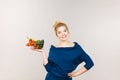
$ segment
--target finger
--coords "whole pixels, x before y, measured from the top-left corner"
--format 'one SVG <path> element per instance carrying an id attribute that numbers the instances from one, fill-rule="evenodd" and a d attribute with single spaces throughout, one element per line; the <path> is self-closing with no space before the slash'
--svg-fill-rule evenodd
<path id="1" fill-rule="evenodd" d="M 68 73 L 68 76 L 72 76 L 72 73 Z"/>
<path id="2" fill-rule="evenodd" d="M 68 75 L 69 78 L 71 78 L 71 75 Z"/>
<path id="3" fill-rule="evenodd" d="M 70 76 L 70 73 L 66 74 L 69 76 Z"/>
<path id="4" fill-rule="evenodd" d="M 36 49 L 41 52 L 44 50 L 40 49 Z"/>
<path id="5" fill-rule="evenodd" d="M 69 75 L 69 78 L 72 78 L 72 75 Z"/>
<path id="6" fill-rule="evenodd" d="M 67 73 L 71 75 L 72 73 L 73 75 L 73 72 L 69 72 L 71 73 Z"/>

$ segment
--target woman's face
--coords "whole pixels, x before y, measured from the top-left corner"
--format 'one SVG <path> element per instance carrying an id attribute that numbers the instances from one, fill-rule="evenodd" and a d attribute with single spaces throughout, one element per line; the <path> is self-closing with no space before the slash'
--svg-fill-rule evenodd
<path id="1" fill-rule="evenodd" d="M 68 40 L 69 33 L 65 26 L 59 26 L 61 27 L 57 28 L 57 37 L 61 40 L 63 41 Z"/>

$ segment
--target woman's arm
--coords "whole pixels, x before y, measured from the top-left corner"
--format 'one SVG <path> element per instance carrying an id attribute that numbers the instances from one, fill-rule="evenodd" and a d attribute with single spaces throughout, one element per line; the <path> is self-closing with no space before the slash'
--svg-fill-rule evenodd
<path id="1" fill-rule="evenodd" d="M 73 77 L 80 75 L 87 71 L 94 66 L 94 63 L 88 54 L 81 48 L 81 53 L 82 51 L 81 57 L 79 57 L 79 61 L 82 62 L 82 61 L 86 63 L 85 64 L 82 68 L 77 71 L 69 73 L 68 72 L 68 76 Z"/>
<path id="2" fill-rule="evenodd" d="M 75 71 L 67 74 L 69 75 L 67 76 L 74 77 L 78 76 L 86 72 L 88 70 L 84 67 L 82 67 L 82 68 L 77 71 Z"/>
<path id="3" fill-rule="evenodd" d="M 90 69 L 90 68 L 94 66 L 94 64 L 91 58 L 85 53 L 83 53 L 82 57 L 81 55 L 81 60 L 82 60 L 86 63 L 82 68 L 77 71 L 72 72 L 67 74 L 69 75 L 67 76 L 74 77 L 78 76 L 84 73 Z"/>
<path id="4" fill-rule="evenodd" d="M 33 49 L 36 51 L 41 53 L 43 60 L 43 65 L 46 65 L 48 62 L 48 60 L 45 52 L 44 49 Z"/>
<path id="5" fill-rule="evenodd" d="M 41 54 L 43 58 L 43 64 L 47 72 L 51 72 L 50 71 L 52 67 L 52 62 L 48 59 L 44 50 L 42 49 L 34 49 L 34 51 L 41 52 Z"/>

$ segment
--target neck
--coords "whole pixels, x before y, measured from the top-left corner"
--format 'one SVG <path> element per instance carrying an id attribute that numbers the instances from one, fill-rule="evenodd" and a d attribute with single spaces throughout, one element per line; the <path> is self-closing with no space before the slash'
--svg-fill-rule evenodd
<path id="1" fill-rule="evenodd" d="M 68 40 L 64 40 L 66 41 L 60 41 L 59 44 L 64 45 L 70 43 L 70 41 Z"/>

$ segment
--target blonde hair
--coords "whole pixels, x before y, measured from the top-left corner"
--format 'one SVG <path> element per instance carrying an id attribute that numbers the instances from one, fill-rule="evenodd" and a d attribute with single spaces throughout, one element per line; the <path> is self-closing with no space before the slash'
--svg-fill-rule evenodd
<path id="1" fill-rule="evenodd" d="M 53 26 L 56 36 L 57 36 L 57 29 L 62 26 L 64 26 L 68 32 L 69 34 L 69 30 L 67 26 L 64 22 L 62 22 L 59 20 L 55 21 L 55 22 Z"/>

